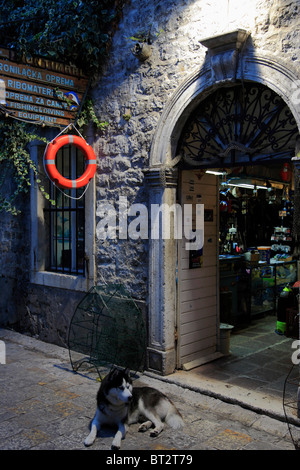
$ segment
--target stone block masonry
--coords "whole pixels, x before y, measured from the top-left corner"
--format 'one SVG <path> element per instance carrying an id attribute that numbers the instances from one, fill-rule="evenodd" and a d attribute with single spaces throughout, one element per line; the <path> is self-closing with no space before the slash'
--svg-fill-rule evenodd
<path id="1" fill-rule="evenodd" d="M 95 80 L 91 89 L 97 117 L 110 123 L 107 129 L 89 139 L 97 155 L 99 166 L 95 180 L 96 208 L 90 208 L 98 224 L 97 207 L 104 201 L 112 203 L 117 211 L 120 197 L 126 197 L 129 204 L 149 204 L 150 198 L 160 205 L 166 197 L 170 203 L 176 202 L 176 175 L 160 173 L 160 164 L 176 157 L 176 147 L 182 123 L 188 118 L 186 104 L 179 100 L 176 110 L 181 122 L 173 122 L 171 136 L 165 135 L 166 143 L 161 155 L 157 151 L 157 136 L 164 127 L 167 118 L 172 119 L 167 113 L 178 98 L 178 90 L 187 84 L 190 77 L 202 72 L 207 65 L 207 50 L 199 40 L 243 28 L 250 33 L 240 57 L 271 57 L 297 76 L 297 65 L 300 55 L 299 0 L 213 0 L 146 0 L 133 0 L 124 7 L 123 18 L 114 37 L 109 60 L 102 76 Z M 147 318 L 156 316 L 149 333 L 154 336 L 152 362 L 169 361 L 173 368 L 173 349 L 175 312 L 170 300 L 175 298 L 175 277 L 167 265 L 174 251 L 171 245 L 150 246 L 149 240 L 113 239 L 102 240 L 95 232 L 95 250 L 96 282 L 123 283 L 133 298 L 148 306 Z M 15 324 L 22 320 L 33 333 L 48 341 L 64 344 L 68 325 L 77 302 L 83 293 L 51 287 L 29 284 L 29 248 L 30 232 L 27 223 L 30 217 L 27 209 L 23 218 L 17 220 L 1 214 L 0 239 L 0 287 L 2 294 L 0 302 L 0 324 Z M 151 25 L 152 53 L 148 60 L 141 62 L 131 52 L 134 44 L 129 38 L 141 31 L 148 31 Z M 158 294 L 149 274 L 151 268 L 166 293 L 164 299 Z M 265 74 L 266 62 L 262 60 L 257 66 L 254 77 Z M 245 71 L 250 76 L 252 62 L 243 62 L 242 78 Z M 270 65 L 269 76 L 264 75 L 264 84 L 271 82 L 275 71 Z M 209 82 L 204 93 L 209 93 L 216 84 Z M 149 303 L 150 289 L 156 301 Z M 146 184 L 147 171 L 153 185 Z M 172 270 L 176 270 L 176 260 L 172 260 Z M 167 359 L 158 354 L 161 348 Z M 168 196 L 162 189 L 168 186 Z M 281 95 L 279 82 L 276 92 Z M 164 334 L 167 327 L 170 333 Z"/>
<path id="2" fill-rule="evenodd" d="M 201 68 L 205 60 L 207 49 L 200 44 L 201 39 L 239 28 L 243 28 L 250 32 L 250 38 L 244 49 L 254 51 L 258 54 L 267 52 L 276 56 L 280 55 L 280 60 L 291 66 L 299 53 L 299 33 L 296 27 L 298 19 L 299 1 L 278 0 L 274 2 L 249 0 L 241 3 L 236 0 L 195 1 L 181 0 L 174 2 L 168 0 L 162 1 L 132 1 L 125 7 L 123 19 L 114 38 L 110 59 L 104 74 L 93 88 L 93 97 L 97 113 L 100 119 L 109 122 L 109 126 L 103 135 L 96 137 L 95 143 L 100 159 L 99 174 L 97 178 L 98 201 L 118 201 L 121 195 L 127 197 L 131 204 L 148 202 L 147 190 L 142 172 L 152 164 L 149 160 L 150 151 L 164 109 L 180 84 L 196 70 Z M 140 289 L 140 282 L 135 285 L 134 278 L 145 279 L 147 244 L 141 241 L 138 251 L 132 242 L 124 243 L 111 242 L 110 248 L 97 240 L 97 264 L 99 272 L 104 270 L 110 279 L 128 283 L 134 296 L 143 298 L 147 289 Z M 130 53 L 134 43 L 128 39 L 141 31 L 147 31 L 151 25 L 152 39 L 152 55 L 148 60 L 142 63 Z M 132 270 L 132 256 L 122 256 L 124 250 L 135 256 L 135 266 Z M 110 264 L 104 253 L 110 251 Z M 125 265 L 117 260 L 124 259 Z"/>
<path id="3" fill-rule="evenodd" d="M 0 264 L 1 268 L 0 277 L 0 325 L 13 325 L 20 320 L 20 312 L 17 310 L 24 308 L 23 300 L 26 293 L 26 283 L 28 279 L 29 251 L 28 243 L 29 235 L 29 229 L 27 221 L 28 213 L 26 210 L 26 205 L 19 202 L 24 210 L 24 214 L 17 217 L 5 213 L 1 213 L 0 243 Z"/>

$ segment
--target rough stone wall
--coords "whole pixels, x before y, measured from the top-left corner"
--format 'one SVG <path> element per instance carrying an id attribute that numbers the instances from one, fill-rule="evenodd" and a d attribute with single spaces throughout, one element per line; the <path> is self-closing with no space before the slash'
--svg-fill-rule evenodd
<path id="1" fill-rule="evenodd" d="M 41 340 L 47 342 L 57 344 L 64 347 L 68 347 L 68 334 L 70 322 L 77 306 L 83 297 L 85 293 L 31 284 L 28 287 L 25 303 L 25 310 L 17 326 L 21 332 L 26 332 L 33 336 L 37 337 Z"/>
<path id="2" fill-rule="evenodd" d="M 30 222 L 29 197 L 27 195 L 19 198 L 18 207 L 21 211 L 21 215 L 13 216 L 5 213 L 1 213 L 0 244 L 0 264 L 1 268 L 0 275 L 0 327 L 12 328 L 38 337 L 44 341 L 66 346 L 69 325 L 71 317 L 75 310 L 76 306 L 85 294 L 81 292 L 75 292 L 30 284 Z"/>
<path id="3" fill-rule="evenodd" d="M 126 196 L 129 203 L 147 203 L 147 198 L 143 170 L 149 166 L 149 151 L 164 107 L 178 86 L 193 72 L 201 67 L 205 59 L 206 50 L 198 41 L 208 37 L 241 28 L 249 30 L 251 35 L 246 47 L 258 53 L 268 53 L 279 56 L 281 61 L 293 67 L 300 54 L 299 49 L 300 34 L 299 27 L 299 0 L 256 0 L 216 0 L 212 1 L 198 0 L 156 1 L 132 0 L 124 11 L 124 18 L 115 36 L 110 60 L 104 75 L 93 88 L 93 96 L 97 113 L 100 118 L 109 122 L 109 127 L 103 135 L 96 137 L 95 147 L 100 159 L 97 180 L 97 203 L 98 211 L 103 201 L 109 200 L 118 208 L 119 196 Z M 121 240 L 110 240 L 102 241 L 97 238 L 97 256 L 98 280 L 103 276 L 109 282 L 124 282 L 134 296 L 140 299 L 147 300 L 147 241 Z M 141 31 L 148 31 L 150 24 L 153 37 L 153 48 L 151 57 L 143 64 L 130 53 L 134 43 L 127 39 Z"/>
<path id="4" fill-rule="evenodd" d="M 0 275 L 0 325 L 12 326 L 19 323 L 20 319 L 20 312 L 24 310 L 24 299 L 26 296 L 26 291 L 29 273 L 28 274 L 29 258 L 29 248 L 28 241 L 30 236 L 29 227 L 30 216 L 28 211 L 26 202 L 18 201 L 22 210 L 22 215 L 14 216 L 5 213 L 1 213 L 0 245 L 0 264 L 1 268 Z"/>
<path id="5" fill-rule="evenodd" d="M 103 76 L 93 84 L 92 91 L 97 115 L 101 120 L 109 122 L 109 127 L 104 133 L 95 135 L 94 147 L 99 159 L 99 169 L 96 179 L 96 224 L 100 221 L 101 204 L 108 200 L 118 211 L 120 195 L 127 197 L 129 205 L 136 203 L 148 204 L 148 192 L 143 171 L 149 167 L 149 153 L 163 110 L 179 85 L 205 62 L 206 50 L 198 40 L 239 28 L 248 29 L 252 34 L 247 46 L 260 53 L 269 53 L 276 56 L 289 67 L 295 69 L 300 53 L 299 49 L 300 37 L 299 16 L 300 0 L 207 0 L 133 0 L 125 7 L 123 19 L 115 35 L 111 55 Z M 71 315 L 83 294 L 28 284 L 29 270 L 29 214 L 27 209 L 24 219 L 14 219 L 1 214 L 0 240 L 1 244 L 0 257 L 1 266 L 0 285 L 2 296 L 0 303 L 0 323 L 13 324 L 22 321 L 30 331 L 45 340 L 64 344 Z M 148 272 L 149 262 L 148 241 L 127 239 L 101 240 L 97 229 L 96 234 L 96 256 L 97 282 L 123 283 L 134 298 L 146 303 L 148 292 Z M 127 38 L 141 31 L 148 31 L 150 24 L 153 38 L 152 56 L 143 64 L 131 53 L 134 43 Z"/>
<path id="6" fill-rule="evenodd" d="M 287 63 L 291 62 L 291 66 L 295 66 L 295 61 L 299 60 L 299 38 L 300 22 L 299 18 L 300 12 L 300 4 L 299 0 L 277 0 L 270 3 L 270 10 L 265 12 L 265 21 L 264 23 L 258 19 L 256 39 L 254 43 L 255 46 L 271 52 L 279 56 Z M 262 4 L 264 2 L 258 2 Z"/>

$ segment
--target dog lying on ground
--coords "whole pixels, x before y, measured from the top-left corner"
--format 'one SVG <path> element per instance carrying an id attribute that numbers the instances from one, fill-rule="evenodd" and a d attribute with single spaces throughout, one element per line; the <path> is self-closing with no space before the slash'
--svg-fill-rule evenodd
<path id="1" fill-rule="evenodd" d="M 97 396 L 97 407 L 95 415 L 92 421 L 90 433 L 84 441 L 85 446 L 91 446 L 94 442 L 98 432 L 102 425 L 116 425 L 118 429 L 114 437 L 112 444 L 112 449 L 120 449 L 121 445 L 121 440 L 124 439 L 128 425 L 138 422 L 142 416 L 146 420 L 139 426 L 139 431 L 143 432 L 153 427 L 150 433 L 151 436 L 157 436 L 163 429 L 165 422 L 174 429 L 178 429 L 182 427 L 183 423 L 182 417 L 171 401 L 163 394 L 154 388 L 148 387 L 133 387 L 130 373 L 128 369 L 121 371 L 115 368 L 104 378 L 100 386 Z"/>

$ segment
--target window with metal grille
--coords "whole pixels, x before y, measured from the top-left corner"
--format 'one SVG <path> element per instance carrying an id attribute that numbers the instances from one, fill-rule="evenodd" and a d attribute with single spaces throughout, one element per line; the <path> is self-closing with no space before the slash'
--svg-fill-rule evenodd
<path id="1" fill-rule="evenodd" d="M 49 204 L 49 207 L 45 210 L 48 214 L 49 240 L 49 265 L 47 270 L 60 273 L 85 275 L 85 187 L 77 189 L 67 190 L 65 189 L 61 190 L 51 183 L 50 188 L 51 199 L 55 201 L 55 206 Z M 65 177 L 72 180 L 76 179 L 84 172 L 85 166 L 85 161 L 84 156 L 80 150 L 73 146 L 64 146 L 58 151 L 56 159 L 56 165 L 59 172 Z"/>

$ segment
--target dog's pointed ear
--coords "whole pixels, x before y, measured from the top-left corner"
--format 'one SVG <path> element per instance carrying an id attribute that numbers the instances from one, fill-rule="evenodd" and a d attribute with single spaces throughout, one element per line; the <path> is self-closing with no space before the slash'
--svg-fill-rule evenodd
<path id="1" fill-rule="evenodd" d="M 116 367 L 114 367 L 109 373 L 109 377 L 111 378 L 115 376 L 116 375 L 118 371 Z"/>
<path id="2" fill-rule="evenodd" d="M 127 367 L 124 372 L 124 375 L 128 377 L 130 377 L 130 369 Z"/>

